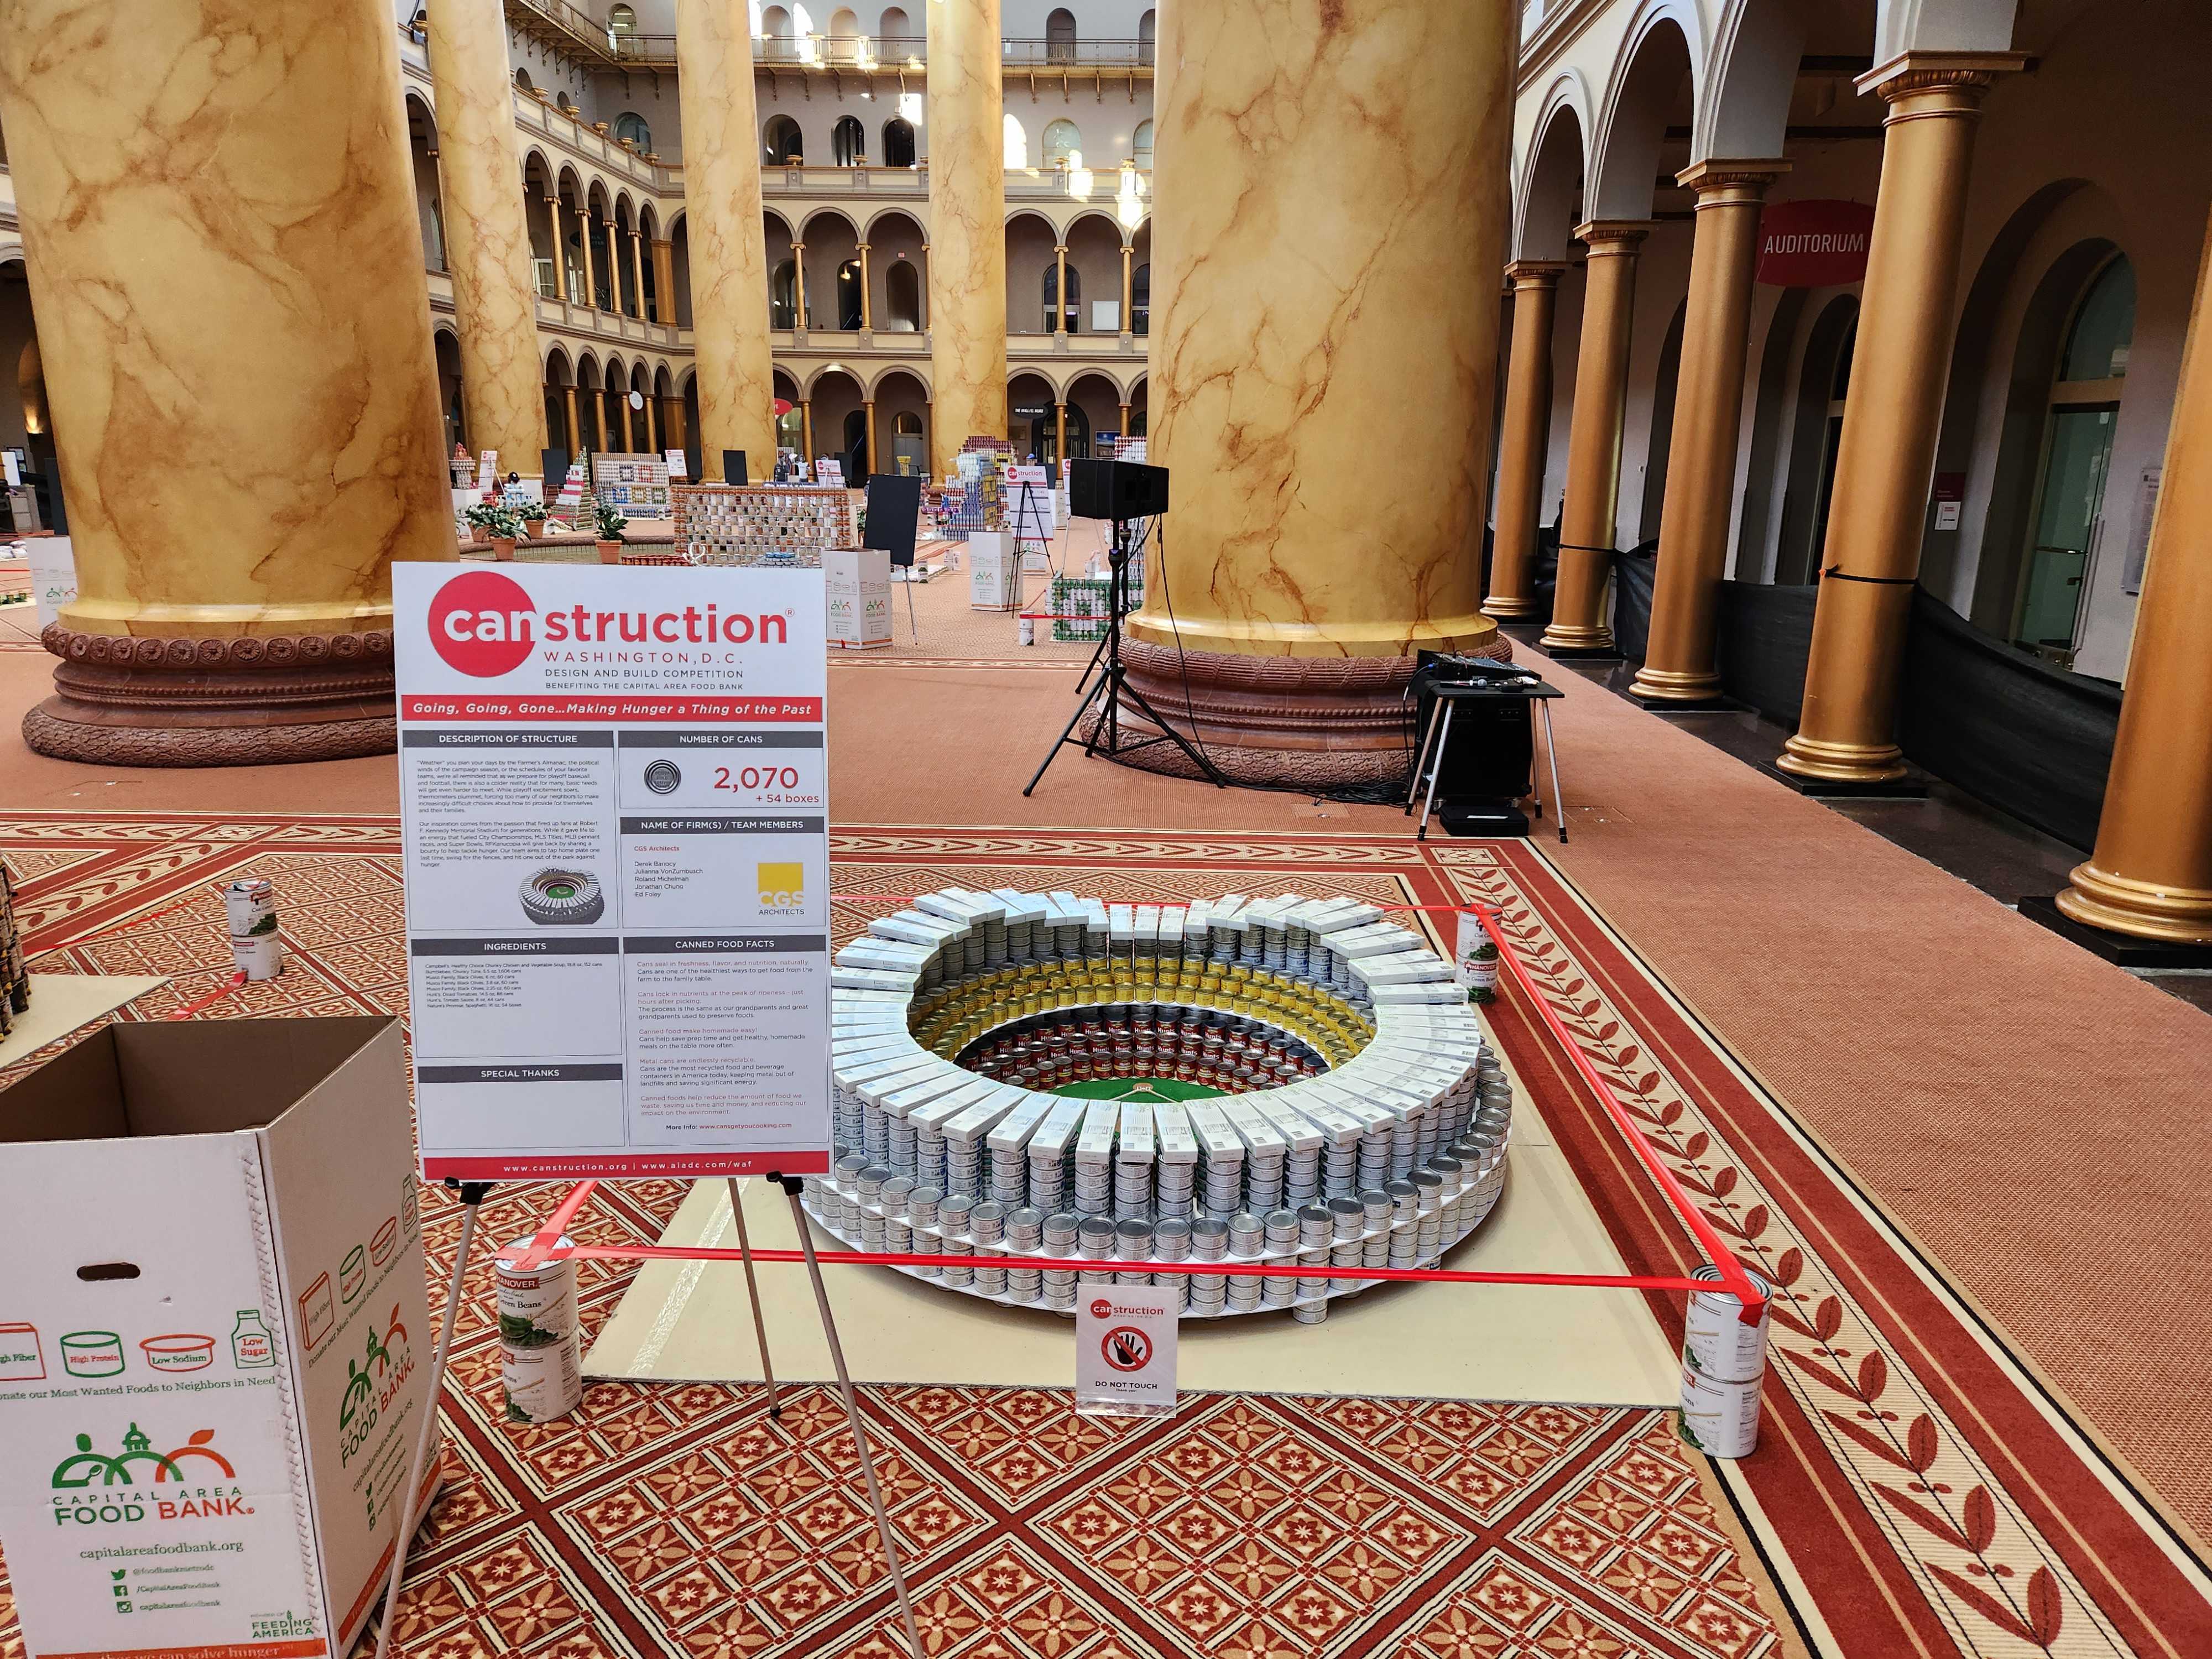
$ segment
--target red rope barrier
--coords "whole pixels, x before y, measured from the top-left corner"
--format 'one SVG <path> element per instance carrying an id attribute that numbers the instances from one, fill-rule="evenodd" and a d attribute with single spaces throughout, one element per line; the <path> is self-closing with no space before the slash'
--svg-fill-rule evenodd
<path id="1" fill-rule="evenodd" d="M 599 1182 L 595 1178 L 580 1181 L 556 1207 L 512 1265 L 526 1269 L 536 1267 L 549 1260 L 560 1259 L 558 1241 L 572 1220 L 589 1200 Z"/>
<path id="2" fill-rule="evenodd" d="M 198 1000 L 168 1013 L 165 1018 L 170 1020 L 180 1020 L 200 1012 L 222 998 L 237 991 L 246 982 L 246 974 L 241 969 L 235 972 L 224 984 Z"/>

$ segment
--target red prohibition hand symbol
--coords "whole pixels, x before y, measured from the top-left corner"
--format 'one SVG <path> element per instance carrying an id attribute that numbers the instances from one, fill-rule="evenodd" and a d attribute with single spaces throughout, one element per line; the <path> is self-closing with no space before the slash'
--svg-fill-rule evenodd
<path id="1" fill-rule="evenodd" d="M 1136 1328 L 1121 1327 L 1106 1333 L 1102 1346 L 1103 1357 L 1109 1366 L 1117 1370 L 1126 1372 L 1141 1370 L 1150 1360 L 1152 1350 L 1151 1341 L 1145 1333 Z"/>

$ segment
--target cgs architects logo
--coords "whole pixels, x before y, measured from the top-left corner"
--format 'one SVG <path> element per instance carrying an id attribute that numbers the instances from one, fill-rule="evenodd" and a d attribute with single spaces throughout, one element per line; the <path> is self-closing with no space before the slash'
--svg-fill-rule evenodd
<path id="1" fill-rule="evenodd" d="M 447 580 L 432 598 L 428 620 L 430 640 L 440 659 L 457 672 L 478 678 L 495 678 L 518 669 L 540 647 L 561 647 L 547 653 L 549 661 L 598 660 L 596 653 L 575 652 L 574 646 L 702 647 L 787 643 L 788 617 L 776 613 L 722 612 L 717 605 L 687 605 L 679 611 L 596 610 L 582 604 L 543 612 L 520 583 L 498 572 L 477 570 Z M 701 660 L 716 660 L 710 652 L 702 652 Z"/>
<path id="2" fill-rule="evenodd" d="M 214 1431 L 204 1429 L 191 1433 L 183 1444 L 167 1452 L 157 1451 L 150 1437 L 133 1420 L 120 1438 L 120 1449 L 112 1455 L 97 1449 L 90 1434 L 75 1436 L 75 1450 L 56 1467 L 51 1478 L 54 1520 L 58 1528 L 252 1515 L 232 1462 L 214 1445 Z"/>
<path id="3" fill-rule="evenodd" d="M 806 899 L 804 886 L 804 865 L 797 862 L 763 862 L 757 865 L 758 901 L 763 915 L 804 917 L 806 912 Z"/>

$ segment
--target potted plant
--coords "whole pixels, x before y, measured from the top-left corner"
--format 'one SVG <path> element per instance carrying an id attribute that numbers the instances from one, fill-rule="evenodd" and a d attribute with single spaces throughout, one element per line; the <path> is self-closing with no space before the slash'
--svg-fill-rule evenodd
<path id="1" fill-rule="evenodd" d="M 548 514 L 548 509 L 542 500 L 526 500 L 519 504 L 517 513 L 526 534 L 534 540 L 544 535 L 544 526 Z"/>
<path id="2" fill-rule="evenodd" d="M 622 533 L 629 521 L 611 505 L 602 501 L 595 501 L 592 507 L 596 529 L 596 545 L 600 562 L 606 564 L 620 564 L 623 547 Z"/>
<path id="3" fill-rule="evenodd" d="M 522 532 L 521 521 L 512 507 L 503 502 L 483 503 L 485 516 L 482 521 L 489 532 L 495 559 L 498 561 L 511 561 L 514 558 L 517 542 Z"/>
<path id="4" fill-rule="evenodd" d="M 480 501 L 471 504 L 464 510 L 463 518 L 471 528 L 472 543 L 482 545 L 492 540 L 495 527 L 508 511 L 501 503 L 495 501 Z"/>

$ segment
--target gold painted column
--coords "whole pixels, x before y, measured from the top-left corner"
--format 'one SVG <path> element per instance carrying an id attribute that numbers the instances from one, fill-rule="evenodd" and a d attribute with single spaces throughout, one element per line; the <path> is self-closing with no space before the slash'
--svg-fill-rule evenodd
<path id="1" fill-rule="evenodd" d="M 672 395 L 663 400 L 663 430 L 667 448 L 688 449 L 689 442 L 684 404 L 682 396 Z"/>
<path id="2" fill-rule="evenodd" d="M 1195 723 L 1217 763 L 1233 775 L 1319 785 L 1402 776 L 1407 751 L 1404 694 L 1419 650 L 1489 647 L 1497 629 L 1478 609 L 1499 306 L 1487 282 L 1437 283 L 1437 271 L 1503 265 L 1517 14 L 1510 5 L 1410 6 L 1402 0 L 1212 0 L 1160 9 L 1153 231 L 1158 305 L 1151 338 L 1152 457 L 1174 480 L 1165 540 L 1126 660 L 1156 708 L 1182 712 L 1186 665 Z M 1389 457 L 1389 488 L 1345 461 L 1358 454 Z"/>
<path id="3" fill-rule="evenodd" d="M 794 265 L 794 300 L 795 324 L 796 331 L 804 334 L 808 329 L 808 319 L 804 258 L 805 243 L 795 240 L 792 245 Z"/>
<path id="4" fill-rule="evenodd" d="M 629 390 L 626 386 L 616 394 L 620 414 L 624 453 L 637 453 Z"/>
<path id="5" fill-rule="evenodd" d="M 598 309 L 592 211 L 587 200 L 580 203 L 578 212 L 580 242 L 584 261 L 585 290 L 583 303 L 587 308 Z"/>
<path id="6" fill-rule="evenodd" d="M 1120 332 L 1125 336 L 1133 333 L 1133 246 L 1126 242 L 1121 248 L 1121 287 Z"/>
<path id="7" fill-rule="evenodd" d="M 1481 608 L 1494 619 L 1509 620 L 1533 616 L 1538 608 L 1531 589 L 1532 562 L 1540 524 L 1540 495 L 1548 459 L 1553 384 L 1553 329 L 1559 281 L 1566 268 L 1561 264 L 1522 260 L 1506 267 L 1513 291 L 1512 332 L 1497 473 L 1490 591 Z"/>
<path id="8" fill-rule="evenodd" d="M 872 320 L 869 253 L 869 244 L 863 240 L 856 245 L 860 273 L 861 307 L 861 327 L 863 331 L 872 331 Z"/>
<path id="9" fill-rule="evenodd" d="M 568 297 L 564 234 L 562 219 L 562 209 L 557 182 L 548 185 L 545 197 L 551 231 L 552 259 L 555 266 L 556 296 L 565 305 Z"/>
<path id="10" fill-rule="evenodd" d="M 1066 404 L 1063 400 L 1054 404 L 1055 454 L 1054 465 L 1066 458 Z"/>
<path id="11" fill-rule="evenodd" d="M 641 232 L 634 226 L 628 233 L 629 236 L 635 301 L 635 319 L 642 322 L 647 320 Z"/>
<path id="12" fill-rule="evenodd" d="M 1064 338 L 1068 331 L 1066 325 L 1068 306 L 1066 289 L 1066 247 L 1064 243 L 1055 246 L 1057 270 L 1052 332 Z"/>
<path id="13" fill-rule="evenodd" d="M 401 276 L 420 269 L 422 244 L 397 85 L 397 37 L 383 0 L 266 6 L 146 7 L 129 0 L 84 0 L 67 7 L 12 7 L 0 35 L 0 102 L 60 468 L 67 478 L 78 589 L 41 641 L 59 658 L 55 695 L 24 717 L 24 738 L 36 751 L 94 764 L 203 765 L 299 761 L 388 751 L 394 746 L 389 563 L 454 557 L 446 453 L 426 288 Z"/>
<path id="14" fill-rule="evenodd" d="M 2019 57 L 1915 52 L 1860 79 L 1888 102 L 1881 173 L 1836 468 L 1800 725 L 1777 764 L 1818 785 L 1850 787 L 1896 781 L 1906 771 L 1894 735 L 1899 676 L 1919 559 L 1954 331 L 1954 315 L 1973 133 L 1982 100 L 1996 72 L 2019 67 Z"/>
<path id="15" fill-rule="evenodd" d="M 1539 641 L 1547 649 L 1606 653 L 1613 648 L 1613 635 L 1602 618 L 1607 585 L 1616 536 L 1620 466 L 1632 325 L 1634 273 L 1638 250 L 1651 227 L 1644 222 L 1592 222 L 1574 233 L 1589 247 L 1553 618 Z"/>
<path id="16" fill-rule="evenodd" d="M 2212 234 L 2208 234 L 2164 461 L 2163 480 L 2136 615 L 2114 750 L 2094 854 L 2073 871 L 2057 907 L 2075 921 L 2134 936 L 2173 943 L 2212 943 Z"/>
<path id="17" fill-rule="evenodd" d="M 573 461 L 580 452 L 581 434 L 575 386 L 571 385 L 562 387 L 565 411 L 567 443 Z"/>
<path id="18" fill-rule="evenodd" d="M 868 469 L 872 471 L 878 470 L 876 426 L 876 405 L 872 398 L 863 402 Z M 853 481 L 848 483 L 856 483 L 864 481 Z"/>
<path id="19" fill-rule="evenodd" d="M 684 175 L 702 471 L 706 481 L 721 481 L 724 450 L 743 451 L 753 477 L 764 477 L 776 453 L 768 284 L 751 40 L 746 0 L 680 0 L 677 15 L 680 110 L 685 137 Z M 663 279 L 671 322 L 675 316 L 672 252 Z M 798 328 L 805 329 L 803 264 L 799 272 Z"/>
<path id="20" fill-rule="evenodd" d="M 1707 161 L 1678 174 L 1678 182 L 1697 192 L 1693 246 L 1645 661 L 1630 689 L 1638 699 L 1665 703 L 1709 702 L 1722 695 L 1715 655 L 1721 583 L 1735 515 L 1735 483 L 1751 306 L 1759 247 L 1760 216 L 1765 187 L 1789 169 L 1784 161 Z"/>
<path id="21" fill-rule="evenodd" d="M 810 468 L 814 458 L 811 410 L 811 399 L 803 399 L 799 405 L 801 416 L 801 457 Z"/>
<path id="22" fill-rule="evenodd" d="M 598 411 L 599 441 L 602 452 L 614 453 L 614 435 L 612 416 L 612 408 L 608 392 L 604 386 L 594 389 L 594 398 Z"/>
<path id="23" fill-rule="evenodd" d="M 440 133 L 440 184 L 462 364 L 461 392 L 467 425 L 476 448 L 497 450 L 500 472 L 538 477 L 546 435 L 530 242 L 523 196 L 505 17 L 499 0 L 439 0 L 429 10 L 428 48 Z"/>
<path id="24" fill-rule="evenodd" d="M 933 387 L 932 471 L 940 477 L 955 470 L 954 457 L 970 434 L 1005 438 L 1008 431 L 1001 23 L 1000 0 L 927 0 L 930 198 L 929 320 Z"/>
<path id="25" fill-rule="evenodd" d="M 675 299 L 672 240 L 655 239 L 652 244 L 656 295 L 655 320 L 663 325 L 678 326 Z"/>
<path id="26" fill-rule="evenodd" d="M 658 423 L 659 413 L 657 398 L 647 394 L 641 417 L 644 422 L 646 431 L 646 453 L 658 455 L 661 450 Z"/>

